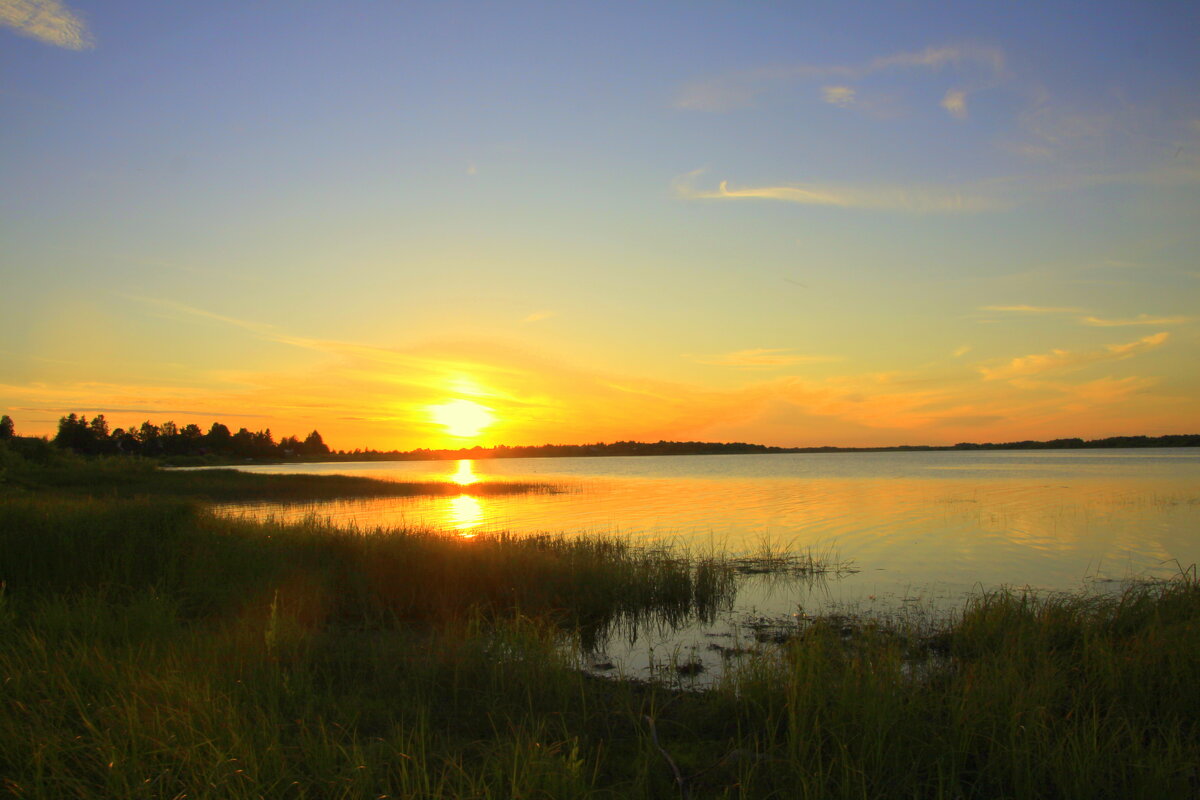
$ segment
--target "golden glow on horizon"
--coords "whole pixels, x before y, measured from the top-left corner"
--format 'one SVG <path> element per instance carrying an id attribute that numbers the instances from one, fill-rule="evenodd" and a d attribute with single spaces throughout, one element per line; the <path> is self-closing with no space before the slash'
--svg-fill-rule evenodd
<path id="1" fill-rule="evenodd" d="M 428 409 L 434 422 L 443 426 L 450 435 L 462 438 L 473 438 L 495 422 L 495 416 L 490 408 L 469 400 L 458 399 L 431 406 Z"/>
<path id="2" fill-rule="evenodd" d="M 461 495 L 450 500 L 446 515 L 446 526 L 456 530 L 463 538 L 471 538 L 478 534 L 470 532 L 483 522 L 483 509 L 480 500 L 470 495 Z"/>
<path id="3" fill-rule="evenodd" d="M 473 471 L 473 461 L 469 459 L 458 460 L 458 466 L 457 471 L 450 476 L 450 480 L 455 483 L 462 486 L 472 485 L 480 480 L 478 476 Z"/>

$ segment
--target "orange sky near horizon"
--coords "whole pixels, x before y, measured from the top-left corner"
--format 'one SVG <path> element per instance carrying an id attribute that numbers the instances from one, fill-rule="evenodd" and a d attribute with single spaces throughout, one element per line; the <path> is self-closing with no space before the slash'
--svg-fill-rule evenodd
<path id="1" fill-rule="evenodd" d="M 1155 393 L 1156 379 L 1135 375 L 1113 376 L 1113 369 L 1140 354 L 1150 360 L 1168 338 L 1151 336 L 1089 352 L 1055 351 L 974 364 L 950 355 L 919 370 L 808 378 L 779 369 L 751 372 L 751 378 L 713 387 L 599 372 L 494 345 L 448 344 L 407 351 L 331 342 L 305 341 L 302 345 L 321 356 L 309 371 L 229 375 L 230 386 L 219 392 L 167 385 L 127 387 L 90 383 L 50 393 L 44 388 L 27 389 L 28 400 L 47 403 L 39 425 L 28 424 L 32 414 L 14 409 L 19 433 L 53 435 L 58 408 L 105 415 L 114 427 L 169 420 L 208 427 L 214 420 L 255 430 L 270 428 L 277 437 L 318 429 L 333 449 L 408 449 L 636 440 L 746 441 L 781 446 L 880 446 L 1146 434 L 1188 433 L 1195 408 L 1192 399 Z"/>

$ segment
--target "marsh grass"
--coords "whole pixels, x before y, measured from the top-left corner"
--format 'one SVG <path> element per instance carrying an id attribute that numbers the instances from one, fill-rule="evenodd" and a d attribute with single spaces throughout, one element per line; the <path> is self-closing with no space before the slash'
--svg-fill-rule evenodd
<path id="1" fill-rule="evenodd" d="M 666 623 L 726 602 L 729 583 L 712 577 L 721 569 L 666 550 L 641 550 L 626 542 L 558 537 L 457 537 L 425 531 L 344 531 L 316 521 L 290 525 L 223 519 L 187 501 L 60 498 L 11 498 L 0 506 L 0 574 L 7 584 L 0 610 L 0 677 L 6 692 L 0 720 L 0 772 L 14 796 L 195 797 L 319 796 L 371 797 L 568 796 L 585 794 L 603 780 L 601 754 L 636 761 L 638 732 L 622 728 L 622 719 L 637 719 L 648 692 L 645 687 L 590 683 L 562 639 L 633 617 Z"/>
<path id="2" fill-rule="evenodd" d="M 362 626 L 443 624 L 476 615 L 535 615 L 594 638 L 618 623 L 673 625 L 697 617 L 708 620 L 729 607 L 735 593 L 732 572 L 722 561 L 688 556 L 665 548 L 644 548 L 625 540 L 595 537 L 482 535 L 469 539 L 432 530 L 338 528 L 316 517 L 295 524 L 224 517 L 184 499 L 16 498 L 0 505 L 0 569 L 13 597 L 74 595 L 86 591 L 115 601 L 148 590 L 173 598 L 184 612 L 196 616 L 231 613 L 250 600 L 282 609 L 317 627 L 328 621 Z"/>
<path id="3" fill-rule="evenodd" d="M 794 542 L 782 542 L 763 535 L 755 549 L 750 552 L 730 557 L 729 562 L 740 575 L 782 577 L 833 577 L 855 573 L 859 571 L 853 561 L 842 559 L 833 544 L 799 546 Z"/>

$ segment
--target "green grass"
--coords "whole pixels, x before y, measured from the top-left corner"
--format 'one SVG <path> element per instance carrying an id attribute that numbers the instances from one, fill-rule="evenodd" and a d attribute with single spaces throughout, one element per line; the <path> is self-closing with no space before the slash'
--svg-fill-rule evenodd
<path id="1" fill-rule="evenodd" d="M 29 488 L 27 483 L 0 498 L 0 796 L 32 798 L 570 798 L 760 797 L 765 798 L 1156 798 L 1196 796 L 1200 788 L 1200 589 L 1194 569 L 1166 583 L 1132 585 L 1116 596 L 985 593 L 942 623 L 817 618 L 780 647 L 737 659 L 713 686 L 697 691 L 590 676 L 580 668 L 580 650 L 629 625 L 673 625 L 728 608 L 739 570 L 735 562 L 594 538 L 481 536 L 471 540 L 425 531 L 345 531 L 312 520 L 298 525 L 227 519 L 188 499 Z"/>
<path id="2" fill-rule="evenodd" d="M 342 530 L 314 518 L 300 523 L 260 522 L 219 515 L 187 499 L 13 498 L 0 505 L 0 574 L 13 598 L 74 596 L 83 592 L 117 601 L 149 591 L 168 598 L 192 617 L 234 614 L 248 598 L 266 598 L 318 626 L 330 621 L 361 626 L 436 625 L 478 616 L 530 614 L 595 638 L 616 625 L 655 622 L 669 625 L 693 618 L 710 619 L 733 602 L 733 569 L 718 559 L 693 557 L 660 548 L 638 547 L 625 540 L 592 537 L 483 535 L 468 539 L 453 534 L 419 529 Z"/>

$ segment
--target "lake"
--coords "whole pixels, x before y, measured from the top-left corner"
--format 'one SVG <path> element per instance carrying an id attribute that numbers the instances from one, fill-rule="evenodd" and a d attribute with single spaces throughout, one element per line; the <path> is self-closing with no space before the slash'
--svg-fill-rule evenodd
<path id="1" fill-rule="evenodd" d="M 974 451 L 515 459 L 425 462 L 369 462 L 245 466 L 247 471 L 346 474 L 403 480 L 550 482 L 561 492 L 490 497 L 408 498 L 325 502 L 311 505 L 241 504 L 224 506 L 226 512 L 294 518 L 313 513 L 362 527 L 414 525 L 450 529 L 468 538 L 487 531 L 589 533 L 668 542 L 694 549 L 754 553 L 765 545 L 813 552 L 852 569 L 820 581 L 749 580 L 739 597 L 737 614 L 744 619 L 849 610 L 885 614 L 907 609 L 940 610 L 958 608 L 969 593 L 1004 586 L 1063 591 L 1117 589 L 1126 579 L 1166 577 L 1200 561 L 1200 448 L 1041 451 Z M 676 637 L 665 637 L 659 647 L 699 646 Z"/>

